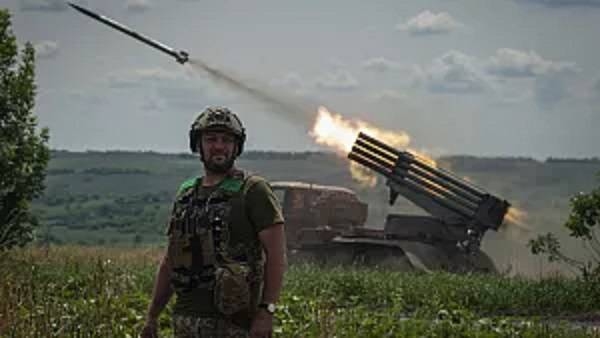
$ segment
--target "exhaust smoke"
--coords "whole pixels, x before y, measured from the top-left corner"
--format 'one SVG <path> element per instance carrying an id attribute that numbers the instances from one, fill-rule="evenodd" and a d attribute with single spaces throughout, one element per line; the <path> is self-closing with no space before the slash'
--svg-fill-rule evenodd
<path id="1" fill-rule="evenodd" d="M 308 99 L 302 99 L 278 92 L 264 84 L 261 84 L 257 81 L 244 80 L 230 72 L 224 71 L 211 66 L 199 59 L 189 59 L 188 64 L 193 70 L 203 72 L 208 75 L 214 82 L 223 84 L 230 88 L 254 98 L 279 116 L 295 124 L 301 123 L 305 128 L 309 128 L 313 120 L 316 109 L 318 105 L 309 101 Z"/>

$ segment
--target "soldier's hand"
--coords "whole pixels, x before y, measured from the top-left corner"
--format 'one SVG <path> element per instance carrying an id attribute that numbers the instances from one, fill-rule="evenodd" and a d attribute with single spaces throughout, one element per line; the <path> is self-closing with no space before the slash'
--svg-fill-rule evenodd
<path id="1" fill-rule="evenodd" d="M 270 338 L 272 335 L 273 317 L 274 316 L 263 310 L 259 310 L 253 319 L 250 331 L 250 338 Z"/>
<path id="2" fill-rule="evenodd" d="M 157 324 L 156 321 L 147 321 L 144 326 L 140 334 L 140 338 L 158 338 L 157 328 Z"/>

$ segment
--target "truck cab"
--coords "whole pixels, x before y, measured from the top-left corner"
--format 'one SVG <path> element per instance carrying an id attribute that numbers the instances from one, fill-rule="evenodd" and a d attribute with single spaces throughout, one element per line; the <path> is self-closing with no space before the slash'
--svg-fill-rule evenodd
<path id="1" fill-rule="evenodd" d="M 271 184 L 273 190 L 282 205 L 286 228 L 286 237 L 289 248 L 298 248 L 308 242 L 326 240 L 332 236 L 352 233 L 355 228 L 362 227 L 366 222 L 368 210 L 368 205 L 358 199 L 354 191 L 343 187 L 323 185 L 293 181 L 278 181 Z"/>

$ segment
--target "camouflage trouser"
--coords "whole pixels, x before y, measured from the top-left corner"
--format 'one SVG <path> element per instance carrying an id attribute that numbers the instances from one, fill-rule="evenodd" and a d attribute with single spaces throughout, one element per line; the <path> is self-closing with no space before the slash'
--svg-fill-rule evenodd
<path id="1" fill-rule="evenodd" d="M 174 336 L 177 338 L 239 338 L 249 337 L 249 333 L 248 330 L 234 324 L 230 320 L 215 318 L 193 317 L 191 316 L 173 315 L 173 322 Z"/>

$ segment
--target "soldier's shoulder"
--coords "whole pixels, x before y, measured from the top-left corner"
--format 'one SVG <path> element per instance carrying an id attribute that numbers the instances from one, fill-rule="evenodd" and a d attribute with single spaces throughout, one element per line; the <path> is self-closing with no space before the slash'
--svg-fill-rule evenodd
<path id="1" fill-rule="evenodd" d="M 247 170 L 243 170 L 243 179 L 245 183 L 246 186 L 255 184 L 261 182 L 265 182 L 267 181 L 264 177 L 257 173 L 252 171 Z"/>
<path id="2" fill-rule="evenodd" d="M 271 190 L 271 188 L 269 180 L 263 176 L 254 173 L 247 176 L 246 176 L 244 188 L 245 192 L 247 192 L 251 190 L 256 191 L 260 190 L 261 191 L 267 191 Z"/>
<path id="3" fill-rule="evenodd" d="M 250 188 L 258 183 L 267 181 L 264 178 L 248 171 L 236 170 L 220 184 L 220 188 L 227 191 L 236 193 L 240 192 L 245 194 Z"/>
<path id="4" fill-rule="evenodd" d="M 254 173 L 250 173 L 245 177 L 246 184 L 250 185 L 258 183 L 268 183 L 268 180 L 264 177 L 258 174 Z"/>
<path id="5" fill-rule="evenodd" d="M 180 196 L 191 190 L 196 184 L 200 177 L 196 176 L 198 177 L 192 177 L 187 179 L 181 183 L 177 191 L 177 196 Z"/>

